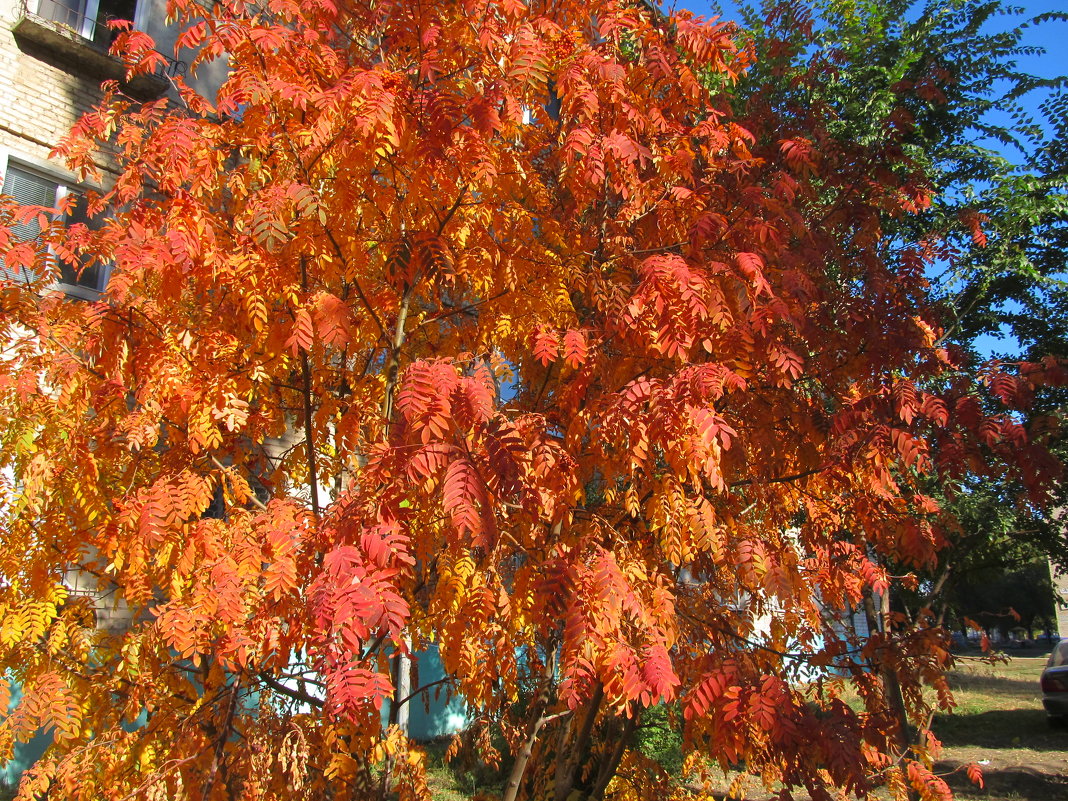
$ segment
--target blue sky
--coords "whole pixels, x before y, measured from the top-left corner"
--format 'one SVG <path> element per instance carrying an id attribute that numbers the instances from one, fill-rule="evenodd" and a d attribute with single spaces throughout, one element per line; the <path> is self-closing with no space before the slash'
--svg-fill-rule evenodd
<path id="1" fill-rule="evenodd" d="M 1027 56 L 1020 58 L 1020 66 L 1035 75 L 1051 78 L 1068 74 L 1068 22 L 1054 21 L 1030 28 L 1026 32 L 1026 43 L 1044 48 L 1046 52 L 1041 55 Z M 1019 3 L 1025 10 L 1025 16 L 1030 17 L 1049 12 L 1068 12 L 1068 0 L 1036 0 L 1032 2 Z"/>

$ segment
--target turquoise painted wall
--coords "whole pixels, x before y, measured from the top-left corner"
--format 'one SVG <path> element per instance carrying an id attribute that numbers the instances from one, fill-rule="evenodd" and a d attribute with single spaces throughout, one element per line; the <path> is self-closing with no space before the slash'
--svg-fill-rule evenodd
<path id="1" fill-rule="evenodd" d="M 445 685 L 437 685 L 413 698 L 408 702 L 409 712 L 409 735 L 416 740 L 424 741 L 452 735 L 469 725 L 469 717 L 464 704 L 459 698 L 447 695 Z M 418 675 L 417 681 L 413 678 L 413 690 L 440 680 L 446 676 L 436 646 L 432 646 L 413 655 L 413 661 L 417 661 L 416 671 Z M 389 705 L 384 703 L 382 715 L 384 725 L 388 722 Z"/>
<path id="2" fill-rule="evenodd" d="M 39 759 L 44 752 L 52 743 L 52 735 L 44 732 L 36 734 L 28 743 L 15 743 L 13 760 L 0 767 L 0 786 L 13 787 L 17 786 L 23 772 Z M 22 697 L 21 686 L 14 684 L 11 689 L 11 700 L 8 711 L 9 713 Z"/>

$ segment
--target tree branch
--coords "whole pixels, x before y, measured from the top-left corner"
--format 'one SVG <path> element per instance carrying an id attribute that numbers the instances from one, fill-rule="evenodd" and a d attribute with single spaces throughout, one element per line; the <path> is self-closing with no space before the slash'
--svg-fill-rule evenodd
<path id="1" fill-rule="evenodd" d="M 265 672 L 260 672 L 257 677 L 272 690 L 293 700 L 319 708 L 324 707 L 324 701 L 299 690 L 295 690 L 287 687 L 269 674 Z"/>

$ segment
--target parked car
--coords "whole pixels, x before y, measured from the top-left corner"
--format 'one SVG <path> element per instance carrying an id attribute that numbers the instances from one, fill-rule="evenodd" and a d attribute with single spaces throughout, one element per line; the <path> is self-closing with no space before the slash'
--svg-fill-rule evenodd
<path id="1" fill-rule="evenodd" d="M 1051 724 L 1058 725 L 1068 721 L 1068 639 L 1063 639 L 1053 649 L 1041 676 L 1040 682 L 1043 695 L 1042 702 Z"/>

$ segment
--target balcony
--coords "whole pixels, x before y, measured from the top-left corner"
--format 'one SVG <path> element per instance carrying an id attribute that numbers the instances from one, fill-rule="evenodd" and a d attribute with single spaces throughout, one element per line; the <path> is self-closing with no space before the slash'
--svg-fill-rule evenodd
<path id="1" fill-rule="evenodd" d="M 106 24 L 111 19 L 128 19 L 132 17 L 135 3 L 121 0 L 21 0 L 12 32 L 24 51 L 56 64 L 72 74 L 103 80 L 114 79 L 122 82 L 125 90 L 135 97 L 149 99 L 161 96 L 170 85 L 169 78 L 185 73 L 186 64 L 164 56 L 166 64 L 152 74 L 141 74 L 126 82 L 124 64 L 108 53 L 116 33 Z"/>

